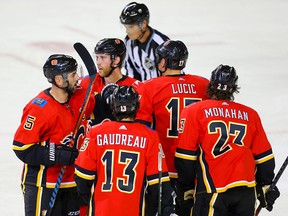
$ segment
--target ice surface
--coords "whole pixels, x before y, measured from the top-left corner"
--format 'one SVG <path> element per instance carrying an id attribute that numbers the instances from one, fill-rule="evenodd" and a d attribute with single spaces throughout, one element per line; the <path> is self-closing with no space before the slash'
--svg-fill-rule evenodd
<path id="1" fill-rule="evenodd" d="M 240 1 L 222 0 L 215 1 L 209 0 L 200 1 L 192 0 L 143 0 L 150 10 L 151 16 L 151 26 L 166 34 L 172 39 L 179 39 L 186 43 L 189 49 L 189 58 L 186 73 L 198 74 L 209 78 L 210 72 L 220 64 L 228 64 L 236 67 L 239 77 L 239 84 L 242 88 L 240 94 L 236 96 L 236 101 L 243 103 L 256 109 L 259 113 L 274 151 L 278 170 L 287 155 L 288 130 L 286 126 L 288 119 L 287 87 L 288 79 L 288 2 L 284 0 L 276 0 L 272 1 L 264 0 L 244 0 Z M 118 37 L 123 39 L 125 35 L 125 30 L 119 22 L 119 16 L 122 9 L 129 1 L 117 0 L 110 0 L 106 1 L 92 0 L 79 1 L 75 0 L 52 0 L 48 1 L 38 0 L 0 0 L 0 24 L 1 28 L 0 41 L 0 63 L 1 67 L 0 78 L 1 115 L 0 128 L 0 141 L 2 149 L 0 153 L 0 203 L 1 215 L 23 215 L 23 199 L 20 188 L 20 179 L 22 164 L 15 156 L 11 148 L 14 133 L 20 121 L 24 105 L 41 90 L 49 86 L 42 73 L 42 66 L 51 53 L 63 53 L 72 55 L 80 62 L 80 58 L 73 49 L 73 43 L 80 41 L 92 52 L 95 45 L 100 39 L 107 37 Z M 265 210 L 261 211 L 261 215 L 287 215 L 288 183 L 288 169 L 280 179 L 278 186 L 281 192 L 281 196 L 270 213 Z"/>

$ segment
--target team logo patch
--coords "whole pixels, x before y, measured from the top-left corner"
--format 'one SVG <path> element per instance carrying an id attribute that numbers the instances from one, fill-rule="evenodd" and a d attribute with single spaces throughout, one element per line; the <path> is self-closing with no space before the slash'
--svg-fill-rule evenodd
<path id="1" fill-rule="evenodd" d="M 41 107 L 44 107 L 47 103 L 47 101 L 41 98 L 35 98 L 32 102 L 32 103 Z"/>
<path id="2" fill-rule="evenodd" d="M 66 146 L 70 146 L 68 145 L 70 144 L 73 137 L 73 133 L 71 131 L 71 133 L 65 136 L 60 142 L 62 144 Z"/>
<path id="3" fill-rule="evenodd" d="M 53 59 L 52 61 L 51 59 L 51 65 L 57 65 L 58 62 L 57 59 Z"/>

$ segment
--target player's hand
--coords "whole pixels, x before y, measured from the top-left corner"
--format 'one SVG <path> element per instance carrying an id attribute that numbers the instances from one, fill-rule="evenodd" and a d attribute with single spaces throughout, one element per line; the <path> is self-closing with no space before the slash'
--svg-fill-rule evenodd
<path id="1" fill-rule="evenodd" d="M 272 190 L 268 190 L 270 186 L 271 185 L 267 185 L 260 187 L 262 186 L 257 185 L 256 187 L 257 193 L 257 197 L 260 202 L 260 206 L 267 209 L 268 211 L 272 211 L 273 207 L 273 203 L 274 204 L 276 199 L 280 196 L 280 193 L 277 187 L 275 186 Z"/>
<path id="2" fill-rule="evenodd" d="M 186 188 L 182 186 L 178 181 L 176 184 L 176 189 L 177 197 L 176 199 L 178 204 L 178 208 L 176 208 L 176 214 L 183 216 L 190 216 L 191 214 L 192 208 L 194 204 L 194 200 L 195 190 L 190 188 Z"/>
<path id="3" fill-rule="evenodd" d="M 265 194 L 267 205 L 266 209 L 269 211 L 272 211 L 273 207 L 273 203 L 274 204 L 276 199 L 280 196 L 280 193 L 277 187 L 276 186 L 271 190 L 270 190 Z"/>
<path id="4" fill-rule="evenodd" d="M 69 146 L 61 145 L 57 145 L 53 143 L 49 143 L 46 147 L 45 152 L 44 159 L 47 165 L 51 166 L 55 164 L 58 164 L 66 166 L 73 165 L 75 161 L 75 160 L 78 156 L 79 153 L 77 149 L 68 147 Z"/>
<path id="5" fill-rule="evenodd" d="M 179 202 L 180 209 L 179 212 L 175 212 L 178 213 L 180 215 L 187 216 L 185 215 L 190 216 L 191 214 L 192 208 L 194 204 L 194 195 L 195 191 L 192 189 L 190 190 L 188 190 L 184 192 L 184 196 L 182 200 L 182 201 Z"/>

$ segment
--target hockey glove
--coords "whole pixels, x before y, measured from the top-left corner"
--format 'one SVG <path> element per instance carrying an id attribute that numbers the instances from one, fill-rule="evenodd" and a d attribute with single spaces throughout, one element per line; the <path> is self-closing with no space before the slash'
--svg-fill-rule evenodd
<path id="1" fill-rule="evenodd" d="M 118 86 L 118 85 L 114 83 L 109 83 L 111 84 L 107 84 L 103 89 L 102 88 L 101 95 L 103 99 L 110 108 L 111 105 L 112 95 L 114 91 Z"/>
<path id="2" fill-rule="evenodd" d="M 273 207 L 273 203 L 274 204 L 276 199 L 280 196 L 280 193 L 277 187 L 276 186 L 272 189 L 268 190 L 270 186 L 271 185 L 267 185 L 260 187 L 262 186 L 258 185 L 256 186 L 257 194 L 257 198 L 259 201 L 260 202 L 260 206 L 267 209 L 268 211 L 272 211 Z"/>
<path id="3" fill-rule="evenodd" d="M 176 210 L 176 214 L 183 216 L 190 216 L 191 214 L 192 208 L 194 204 L 194 197 L 195 191 L 192 189 L 185 188 L 180 184 L 177 181 L 176 185 L 177 195 L 176 201 L 177 200 Z"/>
<path id="4" fill-rule="evenodd" d="M 69 166 L 74 164 L 75 160 L 78 156 L 79 153 L 77 149 L 68 147 L 64 145 L 56 145 L 53 143 L 49 143 L 46 147 L 44 156 L 45 158 L 44 159 L 47 165 L 52 166 L 55 164 L 61 164 L 59 165 Z"/>

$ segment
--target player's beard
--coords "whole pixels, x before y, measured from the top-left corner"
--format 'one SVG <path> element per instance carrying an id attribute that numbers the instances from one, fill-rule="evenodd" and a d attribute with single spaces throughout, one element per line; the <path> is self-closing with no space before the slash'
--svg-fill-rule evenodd
<path id="1" fill-rule="evenodd" d="M 112 62 L 110 66 L 108 70 L 108 68 L 104 69 L 103 67 L 102 72 L 99 72 L 101 78 L 107 77 L 106 78 L 110 76 L 114 70 L 116 68 L 112 66 Z"/>
<path id="2" fill-rule="evenodd" d="M 68 93 L 69 98 L 73 95 L 77 88 L 78 83 L 77 83 L 73 85 L 72 85 L 68 82 L 67 81 L 68 85 L 66 88 L 66 92 Z"/>

